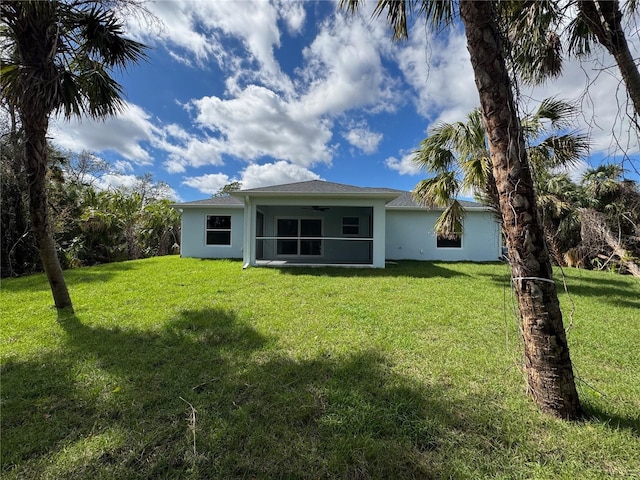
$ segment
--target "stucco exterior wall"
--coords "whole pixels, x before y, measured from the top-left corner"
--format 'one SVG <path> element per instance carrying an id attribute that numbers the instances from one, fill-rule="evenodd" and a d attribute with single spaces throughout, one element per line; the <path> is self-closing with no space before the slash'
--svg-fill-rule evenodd
<path id="1" fill-rule="evenodd" d="M 182 212 L 182 233 L 181 256 L 185 257 L 204 258 L 242 258 L 243 254 L 244 219 L 243 209 L 239 208 L 226 208 L 216 207 L 214 208 L 185 208 Z M 207 215 L 231 215 L 231 245 L 206 245 L 205 239 L 206 231 L 206 219 Z"/>
<path id="2" fill-rule="evenodd" d="M 468 211 L 464 221 L 464 231 L 461 248 L 438 248 L 433 227 L 440 212 L 420 210 L 404 210 L 384 209 L 380 204 L 377 209 L 380 216 L 373 221 L 374 229 L 384 228 L 386 241 L 377 245 L 377 250 L 384 249 L 384 256 L 378 251 L 373 254 L 375 266 L 384 266 L 384 260 L 394 260 L 489 261 L 497 261 L 500 254 L 500 230 L 491 213 L 483 211 Z M 245 220 L 243 208 L 214 207 L 186 208 L 182 211 L 182 236 L 181 255 L 185 257 L 204 258 L 243 258 Z M 274 218 L 280 216 L 308 217 L 324 216 L 323 235 L 338 237 L 342 216 L 360 216 L 362 236 L 367 236 L 370 232 L 369 216 L 361 209 L 344 205 L 321 213 L 305 208 L 260 205 L 259 209 L 266 216 L 264 236 L 274 236 Z M 205 245 L 206 215 L 231 215 L 231 246 Z M 326 242 L 324 257 L 325 261 L 344 262 L 348 253 L 357 255 L 353 262 L 362 261 L 355 245 Z M 332 252 L 332 247 L 340 250 Z"/>
<path id="3" fill-rule="evenodd" d="M 387 209 L 386 220 L 386 260 L 400 260 L 404 259 L 425 260 L 460 261 L 497 261 L 500 254 L 500 228 L 490 212 L 482 211 L 467 211 L 463 226 L 463 234 L 461 248 L 437 248 L 437 236 L 434 231 L 435 221 L 441 213 L 436 211 L 400 210 Z"/>

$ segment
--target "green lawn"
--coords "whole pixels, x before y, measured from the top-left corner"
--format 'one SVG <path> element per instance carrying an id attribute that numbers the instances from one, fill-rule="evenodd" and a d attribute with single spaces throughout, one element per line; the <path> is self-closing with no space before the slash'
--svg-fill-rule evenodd
<path id="1" fill-rule="evenodd" d="M 640 478 L 640 283 L 637 279 L 598 272 L 565 270 L 568 295 L 559 286 L 574 366 L 579 379 L 579 393 L 590 418 L 573 424 L 541 415 L 526 394 L 521 364 L 521 344 L 505 264 L 401 262 L 384 270 L 322 268 L 242 269 L 239 261 L 212 261 L 166 257 L 66 271 L 77 314 L 58 318 L 44 275 L 2 281 L 0 346 L 2 410 L 1 477 L 6 479 L 253 478 L 323 479 L 534 478 Z"/>

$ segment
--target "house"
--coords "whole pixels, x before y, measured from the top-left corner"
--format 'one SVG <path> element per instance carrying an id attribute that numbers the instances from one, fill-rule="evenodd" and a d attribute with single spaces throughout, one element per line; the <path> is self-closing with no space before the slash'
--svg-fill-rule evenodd
<path id="1" fill-rule="evenodd" d="M 467 213 L 464 220 L 463 234 L 455 239 L 439 238 L 434 231 L 434 225 L 442 210 L 424 208 L 412 199 L 411 193 L 393 189 L 360 187 L 316 180 L 236 191 L 232 195 L 173 205 L 182 213 L 182 234 L 181 255 L 185 257 L 208 258 L 242 258 L 245 266 L 276 265 L 330 265 L 384 267 L 386 261 L 404 259 L 458 261 L 497 261 L 500 254 L 500 227 L 488 207 L 472 202 L 462 202 Z"/>

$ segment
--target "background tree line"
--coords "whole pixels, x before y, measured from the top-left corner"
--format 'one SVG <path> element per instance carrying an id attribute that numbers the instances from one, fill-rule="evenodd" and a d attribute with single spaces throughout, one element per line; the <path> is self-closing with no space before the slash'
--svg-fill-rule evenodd
<path id="1" fill-rule="evenodd" d="M 109 172 L 109 164 L 87 152 L 77 153 L 63 152 L 49 145 L 49 167 L 46 179 L 51 230 L 62 266 L 68 268 L 175 253 L 179 250 L 180 236 L 180 217 L 167 200 L 168 186 L 161 182 L 156 183 L 150 175 L 139 177 L 133 186 L 107 189 L 99 188 L 100 178 Z M 43 271 L 30 223 L 27 177 L 24 166 L 23 134 L 15 122 L 4 122 L 0 138 L 1 218 L 1 277 L 15 276 Z"/>
<path id="2" fill-rule="evenodd" d="M 546 242 L 553 260 L 557 265 L 610 270 L 640 276 L 640 191 L 636 182 L 624 178 L 624 168 L 619 164 L 605 164 L 585 170 L 579 178 L 572 178 L 566 171 L 588 157 L 590 146 L 589 137 L 571 129 L 573 120 L 580 112 L 574 104 L 549 97 L 542 102 L 534 113 L 523 116 L 520 120 L 524 130 L 530 169 Z M 429 178 L 420 182 L 414 191 L 415 199 L 427 206 L 435 205 L 444 209 L 436 224 L 436 229 L 440 235 L 452 237 L 461 233 L 465 212 L 457 196 L 473 191 L 477 200 L 499 212 L 499 203 L 495 181 L 492 173 L 485 129 L 481 123 L 481 110 L 477 109 L 469 113 L 465 122 L 439 123 L 429 130 L 428 135 L 414 153 L 412 160 L 429 174 Z"/>

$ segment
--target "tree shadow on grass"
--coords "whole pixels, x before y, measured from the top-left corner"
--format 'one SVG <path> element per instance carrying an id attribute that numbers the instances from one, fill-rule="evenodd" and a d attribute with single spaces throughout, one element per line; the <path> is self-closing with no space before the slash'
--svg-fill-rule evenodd
<path id="1" fill-rule="evenodd" d="M 640 283 L 634 283 L 633 279 L 627 280 L 604 278 L 589 278 L 582 276 L 567 275 L 564 283 L 562 276 L 555 273 L 554 278 L 556 283 L 558 294 L 565 294 L 565 282 L 570 295 L 577 297 L 589 297 L 598 298 L 608 303 L 615 305 L 622 305 L 634 308 L 640 308 L 640 300 L 637 299 L 640 295 Z M 505 287 L 510 287 L 510 277 L 508 273 L 503 274 L 481 274 L 482 277 L 488 278 L 498 285 Z"/>
<path id="2" fill-rule="evenodd" d="M 93 282 L 106 282 L 112 279 L 120 273 L 124 271 L 129 271 L 138 268 L 135 261 L 128 261 L 124 262 L 116 262 L 99 266 L 99 269 L 92 267 L 81 267 L 73 269 L 65 270 L 64 275 L 68 285 L 72 289 L 77 284 Z M 44 273 L 39 273 L 17 278 L 4 278 L 1 280 L 2 290 L 8 292 L 16 292 L 27 291 L 32 292 L 49 290 L 50 288 Z"/>
<path id="3" fill-rule="evenodd" d="M 368 268 L 321 266 L 313 267 L 289 265 L 291 266 L 275 267 L 271 266 L 265 268 L 277 268 L 282 274 L 293 275 L 307 275 L 337 277 L 398 277 L 421 278 L 441 278 L 468 277 L 469 275 L 451 268 L 446 268 L 447 263 L 439 262 L 438 263 L 426 261 L 406 261 L 389 262 L 384 269 L 380 268 Z M 449 262 L 452 266 L 458 263 L 467 263 L 465 262 Z"/>
<path id="4" fill-rule="evenodd" d="M 614 429 L 621 429 L 630 431 L 635 437 L 640 437 L 640 414 L 630 418 L 623 417 L 606 411 L 600 407 L 583 401 L 583 406 L 587 420 L 603 423 Z"/>
<path id="5" fill-rule="evenodd" d="M 376 351 L 357 351 L 336 357 L 327 354 L 312 358 L 292 358 L 277 349 L 277 340 L 259 332 L 229 311 L 213 309 L 183 311 L 156 331 L 148 332 L 84 325 L 77 316 L 67 314 L 58 319 L 68 336 L 64 350 L 8 363 L 3 368 L 3 419 L 2 478 L 93 478 L 440 478 L 518 476 L 517 467 L 509 461 L 515 447 L 520 455 L 536 455 L 526 429 L 516 430 L 517 420 L 506 418 L 500 403 L 492 394 L 463 396 L 446 385 L 423 383 L 395 372 L 390 358 Z"/>

